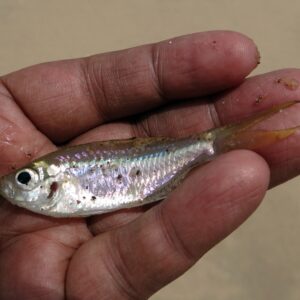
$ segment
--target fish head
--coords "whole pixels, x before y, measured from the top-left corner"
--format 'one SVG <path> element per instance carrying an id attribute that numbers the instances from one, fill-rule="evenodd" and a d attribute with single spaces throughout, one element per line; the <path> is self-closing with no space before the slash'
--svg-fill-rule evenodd
<path id="1" fill-rule="evenodd" d="M 29 210 L 41 213 L 52 208 L 57 202 L 61 196 L 60 186 L 61 182 L 65 180 L 63 170 L 58 166 L 41 161 L 32 163 L 25 167 L 0 178 L 0 195 L 13 204 L 29 209 Z"/>

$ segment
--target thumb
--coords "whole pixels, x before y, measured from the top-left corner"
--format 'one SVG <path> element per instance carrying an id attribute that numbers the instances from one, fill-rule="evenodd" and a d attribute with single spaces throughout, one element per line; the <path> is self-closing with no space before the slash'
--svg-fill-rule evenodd
<path id="1" fill-rule="evenodd" d="M 269 168 L 263 159 L 253 152 L 240 150 L 226 154 L 199 169 L 195 170 L 169 198 L 149 210 L 139 218 L 123 227 L 96 237 L 81 247 L 71 262 L 67 277 L 67 295 L 72 299 L 146 299 L 162 287 L 182 274 L 196 262 L 202 255 L 236 228 L 253 212 L 262 199 L 267 189 L 269 180 Z"/>

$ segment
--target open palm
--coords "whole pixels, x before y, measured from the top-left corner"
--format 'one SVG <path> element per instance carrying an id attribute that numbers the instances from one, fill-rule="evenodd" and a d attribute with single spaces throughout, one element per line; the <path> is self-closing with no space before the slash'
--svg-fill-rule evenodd
<path id="1" fill-rule="evenodd" d="M 283 70 L 243 80 L 257 64 L 259 58 L 256 48 L 251 40 L 237 33 L 220 31 L 196 34 L 122 51 L 98 55 L 87 58 L 54 62 L 35 66 L 1 77 L 0 86 L 0 175 L 5 174 L 48 152 L 53 151 L 61 144 L 79 144 L 97 140 L 103 140 L 136 136 L 183 136 L 241 119 L 275 104 L 300 97 L 297 85 L 300 74 L 299 70 Z M 250 151 L 235 151 L 222 156 L 213 162 L 193 172 L 169 198 L 157 204 L 84 219 L 57 219 L 41 216 L 13 206 L 4 200 L 0 200 L 0 299 L 145 299 L 187 270 L 207 251 L 241 224 L 255 209 L 262 199 L 269 185 L 273 186 L 299 174 L 300 166 L 300 139 L 294 136 L 260 153 L 264 158 Z M 289 110 L 289 118 L 280 120 L 290 127 L 300 124 L 299 107 Z"/>

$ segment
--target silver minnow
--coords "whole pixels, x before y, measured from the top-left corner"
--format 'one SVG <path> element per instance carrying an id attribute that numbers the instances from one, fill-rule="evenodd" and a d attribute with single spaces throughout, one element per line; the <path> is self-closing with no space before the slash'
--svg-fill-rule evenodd
<path id="1" fill-rule="evenodd" d="M 271 144 L 279 140 L 286 138 L 295 132 L 299 127 L 281 130 L 265 131 L 252 129 L 253 126 L 276 113 L 299 102 L 291 101 L 274 107 L 254 117 L 236 124 L 222 127 L 188 137 L 179 139 L 154 137 L 150 138 L 138 138 L 126 140 L 99 142 L 76 146 L 66 147 L 35 160 L 23 168 L 0 179 L 0 194 L 11 203 L 40 214 L 56 217 L 74 217 L 87 216 L 104 213 L 120 209 L 138 206 L 163 199 L 180 183 L 190 170 L 196 166 L 206 163 L 222 153 L 235 149 L 257 149 Z"/>

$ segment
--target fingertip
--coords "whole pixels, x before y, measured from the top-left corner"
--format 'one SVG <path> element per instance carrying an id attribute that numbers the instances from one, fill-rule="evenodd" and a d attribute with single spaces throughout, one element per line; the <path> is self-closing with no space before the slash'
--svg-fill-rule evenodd
<path id="1" fill-rule="evenodd" d="M 248 74 L 257 66 L 260 56 L 257 47 L 250 38 L 240 33 L 232 31 L 210 31 L 187 35 L 159 43 L 158 46 L 161 58 L 165 58 L 164 67 L 164 77 L 169 79 L 163 83 L 164 90 L 168 97 L 175 98 L 181 97 L 187 94 L 191 96 L 199 96 L 199 90 L 202 95 L 212 92 L 217 92 L 234 86 L 241 83 Z M 185 88 L 178 91 L 178 82 Z"/>
<path id="2" fill-rule="evenodd" d="M 228 201 L 238 201 L 234 198 L 240 198 L 249 195 L 253 196 L 248 200 L 259 200 L 262 198 L 268 187 L 270 175 L 269 166 L 263 158 L 255 152 L 247 150 L 235 150 L 220 156 L 209 164 L 197 169 L 187 180 L 182 186 L 182 190 L 186 189 L 192 191 L 192 185 L 202 189 L 198 191 L 194 189 L 194 193 L 202 194 L 207 192 L 207 198 L 210 194 L 214 194 L 212 201 L 225 201 L 228 195 Z M 213 206 L 213 202 L 209 203 Z"/>
<path id="3" fill-rule="evenodd" d="M 221 45 L 219 49 L 223 51 L 224 58 L 223 69 L 221 69 L 221 74 L 223 74 L 225 80 L 233 85 L 239 83 L 254 69 L 255 69 L 260 62 L 261 56 L 257 46 L 254 41 L 254 40 L 244 34 L 235 31 L 231 31 L 215 31 L 211 32 L 213 38 L 217 47 L 218 40 Z"/>
<path id="4" fill-rule="evenodd" d="M 237 150 L 223 155 L 207 165 L 197 169 L 190 175 L 176 191 L 174 191 L 166 202 L 162 203 L 165 217 L 176 227 L 177 234 L 184 240 L 186 240 L 187 246 L 191 252 L 198 256 L 203 254 L 214 245 L 224 238 L 248 218 L 258 206 L 262 200 L 268 187 L 270 175 L 269 167 L 263 158 L 251 151 L 243 150 Z"/>
<path id="5" fill-rule="evenodd" d="M 237 222 L 241 222 L 255 210 L 262 200 L 268 188 L 270 177 L 270 170 L 268 164 L 261 156 L 254 152 L 249 150 L 236 150 L 223 155 L 215 161 L 211 168 L 217 167 L 218 163 L 223 179 L 224 188 L 225 192 L 222 193 L 223 199 L 230 202 L 227 202 L 232 209 L 227 211 L 228 215 L 236 210 L 239 214 L 232 217 L 237 217 Z M 225 194 L 227 190 L 229 194 Z"/>

